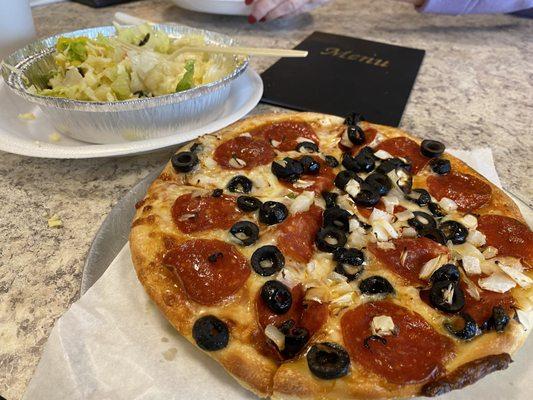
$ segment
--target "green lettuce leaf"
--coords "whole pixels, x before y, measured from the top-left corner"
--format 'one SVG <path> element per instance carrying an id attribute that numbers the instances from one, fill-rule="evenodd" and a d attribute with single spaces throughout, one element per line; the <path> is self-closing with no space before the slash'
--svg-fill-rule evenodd
<path id="1" fill-rule="evenodd" d="M 182 78 L 178 83 L 176 88 L 176 92 L 187 90 L 192 88 L 194 84 L 193 77 L 194 79 L 195 61 L 193 60 L 188 60 L 185 65 L 185 69 L 186 71 Z"/>
<path id="2" fill-rule="evenodd" d="M 70 61 L 77 61 L 82 62 L 86 60 L 87 56 L 87 50 L 86 46 L 89 39 L 86 37 L 69 38 L 65 37 L 62 37 L 57 40 L 56 49 L 57 51 L 64 54 Z"/>

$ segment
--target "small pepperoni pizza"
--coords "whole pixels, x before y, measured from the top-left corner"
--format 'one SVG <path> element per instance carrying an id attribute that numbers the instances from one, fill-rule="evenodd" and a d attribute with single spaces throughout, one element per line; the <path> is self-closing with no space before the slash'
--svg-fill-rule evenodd
<path id="1" fill-rule="evenodd" d="M 138 204 L 129 240 L 139 281 L 177 331 L 216 360 L 245 387 L 260 396 L 281 399 L 352 399 L 433 396 L 469 385 L 489 373 L 506 368 L 527 336 L 526 317 L 533 303 L 533 234 L 512 200 L 478 173 L 447 153 L 441 141 L 417 139 L 398 129 L 368 123 L 355 113 L 346 118 L 310 113 L 253 116 L 214 134 L 204 136 L 180 149 Z"/>

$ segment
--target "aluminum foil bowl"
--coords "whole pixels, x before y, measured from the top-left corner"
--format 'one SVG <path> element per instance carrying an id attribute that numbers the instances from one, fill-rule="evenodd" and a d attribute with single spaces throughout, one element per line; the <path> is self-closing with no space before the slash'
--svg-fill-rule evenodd
<path id="1" fill-rule="evenodd" d="M 248 58 L 234 56 L 232 59 L 235 64 L 233 71 L 220 80 L 188 90 L 168 95 L 112 102 L 93 102 L 43 96 L 30 93 L 27 88 L 31 85 L 42 88 L 48 83 L 41 78 L 54 68 L 53 56 L 55 43 L 61 37 L 87 36 L 93 38 L 100 34 L 107 36 L 115 36 L 115 28 L 110 26 L 80 30 L 58 35 L 37 41 L 11 54 L 4 62 L 22 72 L 21 74 L 3 66 L 2 76 L 10 89 L 28 101 L 38 105 L 57 131 L 65 135 L 82 141 L 101 144 L 120 143 L 127 141 L 157 138 L 170 135 L 214 121 L 222 113 L 224 104 L 229 95 L 233 81 L 244 72 L 248 65 Z M 227 36 L 214 32 L 176 25 L 154 25 L 155 28 L 161 30 L 174 37 L 190 34 L 199 34 L 205 37 L 207 43 L 228 46 L 234 44 L 234 40 Z M 25 81 L 23 75 L 27 78 L 29 83 Z"/>

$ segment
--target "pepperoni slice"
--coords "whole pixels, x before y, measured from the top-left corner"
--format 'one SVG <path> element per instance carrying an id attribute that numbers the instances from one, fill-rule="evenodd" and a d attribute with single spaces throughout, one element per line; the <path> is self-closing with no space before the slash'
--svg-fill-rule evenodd
<path id="1" fill-rule="evenodd" d="M 352 359 L 363 367 L 383 377 L 388 381 L 399 385 L 425 382 L 446 372 L 443 363 L 453 354 L 453 342 L 448 338 L 440 334 L 420 315 L 405 308 L 388 301 L 381 301 L 364 304 L 344 314 L 341 320 L 341 325 L 344 342 Z M 397 335 L 385 335 L 386 343 L 372 340 L 366 342 L 369 348 L 365 347 L 365 339 L 371 335 L 371 322 L 374 317 L 383 315 L 391 317 L 397 330 Z"/>
<path id="2" fill-rule="evenodd" d="M 275 157 L 275 153 L 271 146 L 266 141 L 259 138 L 254 138 L 246 136 L 238 136 L 223 143 L 216 148 L 214 152 L 214 160 L 221 166 L 226 169 L 250 169 L 260 165 L 265 165 L 271 163 Z M 240 161 L 230 161 L 234 158 L 244 161 L 245 165 L 239 165 Z"/>
<path id="3" fill-rule="evenodd" d="M 314 244 L 316 235 L 320 228 L 322 221 L 322 209 L 313 204 L 308 211 L 292 215 L 283 222 L 279 227 L 279 234 L 277 240 L 278 247 L 283 254 L 292 258 L 297 261 L 307 263 L 312 257 L 314 253 Z"/>
<path id="4" fill-rule="evenodd" d="M 408 138 L 402 137 L 388 139 L 380 143 L 376 146 L 376 150 L 383 150 L 396 157 L 401 157 L 408 158 L 412 164 L 412 171 L 415 175 L 428 163 L 429 159 L 421 154 L 420 149 L 420 145 Z"/>
<path id="5" fill-rule="evenodd" d="M 373 208 L 369 208 L 365 207 L 357 206 L 357 208 L 360 214 L 364 217 L 368 219 L 370 216 L 373 210 Z M 394 208 L 393 213 L 398 213 L 405 210 L 407 209 L 401 205 L 395 205 Z M 385 205 L 381 199 L 375 207 L 379 209 L 380 210 L 385 211 Z"/>
<path id="6" fill-rule="evenodd" d="M 483 215 L 478 218 L 478 230 L 482 232 L 486 237 L 487 244 L 498 249 L 498 256 L 510 256 L 522 259 L 526 261 L 527 267 L 533 266 L 533 232 L 523 223 L 515 219 L 506 216 L 498 215 Z"/>
<path id="7" fill-rule="evenodd" d="M 352 155 L 356 155 L 363 147 L 367 146 L 373 142 L 377 134 L 377 130 L 373 128 L 368 128 L 364 130 L 365 136 L 365 142 L 360 145 L 356 145 L 350 148 L 347 147 L 342 145 L 339 140 L 339 144 L 338 146 L 343 152 L 347 152 L 347 151 L 351 152 Z"/>
<path id="8" fill-rule="evenodd" d="M 389 269 L 403 278 L 408 282 L 413 285 L 419 284 L 423 285 L 425 282 L 419 278 L 419 274 L 422 267 L 425 263 L 441 254 L 445 254 L 449 251 L 447 247 L 437 243 L 430 239 L 423 237 L 419 238 L 404 238 L 389 241 L 395 245 L 395 249 L 385 249 L 379 248 L 375 243 L 368 246 L 369 251 Z"/>
<path id="9" fill-rule="evenodd" d="M 224 195 L 219 197 L 200 197 L 202 196 L 194 197 L 190 194 L 185 194 L 176 199 L 172 208 L 172 213 L 173 221 L 182 232 L 186 233 L 190 233 L 214 229 L 229 229 L 240 217 L 240 212 L 236 206 L 236 202 L 234 197 Z"/>
<path id="10" fill-rule="evenodd" d="M 504 293 L 499 293 L 488 291 L 478 288 L 480 294 L 480 298 L 478 301 L 470 295 L 467 290 L 467 286 L 462 280 L 461 287 L 465 295 L 465 306 L 462 311 L 463 312 L 470 315 L 476 322 L 480 326 L 491 317 L 493 308 L 497 306 L 501 306 L 507 311 L 508 315 L 512 315 L 512 307 L 514 304 L 514 300 L 510 292 Z M 480 277 L 471 277 L 471 280 L 476 284 Z"/>
<path id="11" fill-rule="evenodd" d="M 297 187 L 298 183 L 293 183 L 282 181 L 280 181 L 281 184 L 292 189 L 297 192 L 309 191 L 313 191 L 318 194 L 324 191 L 329 191 L 334 187 L 334 183 L 335 173 L 332 168 L 327 165 L 324 160 L 317 156 L 312 156 L 312 158 L 320 164 L 320 170 L 318 175 L 303 174 L 299 180 L 302 181 L 312 183 L 311 185 L 304 187 Z"/>
<path id="12" fill-rule="evenodd" d="M 166 253 L 163 260 L 164 264 L 172 267 L 180 279 L 189 298 L 198 303 L 209 306 L 222 302 L 237 292 L 244 284 L 251 272 L 246 259 L 234 246 L 219 240 L 196 239 L 185 242 Z"/>
<path id="13" fill-rule="evenodd" d="M 295 150 L 298 144 L 297 138 L 305 138 L 310 140 L 319 145 L 319 140 L 313 129 L 308 123 L 301 121 L 282 121 L 269 124 L 266 124 L 254 129 L 251 133 L 253 137 L 262 137 L 269 143 L 274 146 L 277 150 L 284 151 L 288 151 Z M 273 141 L 279 142 L 273 144 Z"/>

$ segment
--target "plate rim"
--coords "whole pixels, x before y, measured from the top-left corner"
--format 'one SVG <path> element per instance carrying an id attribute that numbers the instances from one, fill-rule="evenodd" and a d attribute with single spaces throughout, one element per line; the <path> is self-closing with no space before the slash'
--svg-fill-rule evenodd
<path id="1" fill-rule="evenodd" d="M 201 126 L 185 134 L 178 134 L 155 139 L 141 140 L 143 141 L 103 145 L 91 144 L 75 146 L 62 146 L 55 150 L 52 143 L 44 143 L 46 147 L 35 145 L 27 145 L 32 141 L 25 141 L 21 143 L 13 142 L 13 136 L 10 132 L 8 137 L 0 127 L 0 150 L 13 154 L 31 157 L 57 159 L 85 159 L 132 155 L 150 152 L 178 145 L 196 138 L 204 134 L 211 133 L 231 124 L 245 116 L 256 107 L 262 96 L 264 88 L 263 82 L 259 74 L 253 68 L 248 68 L 239 79 L 235 80 L 234 84 L 249 80 L 253 85 L 244 85 L 245 89 L 249 86 L 252 88 L 244 104 L 240 107 L 224 117 Z M 7 84 L 0 78 L 0 86 Z"/>

